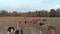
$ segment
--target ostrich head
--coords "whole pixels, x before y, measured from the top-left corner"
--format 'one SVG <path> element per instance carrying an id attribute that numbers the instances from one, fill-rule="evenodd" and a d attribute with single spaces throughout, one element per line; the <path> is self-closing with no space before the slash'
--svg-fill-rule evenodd
<path id="1" fill-rule="evenodd" d="M 48 21 L 45 19 L 43 19 L 43 21 Z"/>

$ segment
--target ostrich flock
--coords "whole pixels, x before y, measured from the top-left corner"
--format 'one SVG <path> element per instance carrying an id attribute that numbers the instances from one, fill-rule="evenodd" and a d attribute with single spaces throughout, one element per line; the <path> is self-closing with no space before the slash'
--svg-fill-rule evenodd
<path id="1" fill-rule="evenodd" d="M 47 27 L 48 25 L 47 29 L 50 31 L 51 31 L 52 34 L 55 34 L 55 30 L 56 30 L 55 26 L 49 25 L 49 23 L 47 21 L 46 19 L 29 19 L 31 20 L 26 20 L 20 21 L 22 20 L 17 21 L 17 29 L 16 31 L 15 27 L 11 26 L 13 27 L 8 27 L 7 30 L 7 34 L 13 34 L 12 32 L 14 32 L 14 34 L 19 34 L 24 34 L 23 31 L 24 33 L 23 28 L 26 27 L 27 24 L 28 27 L 35 24 L 37 24 L 42 27 L 42 26 L 46 24 L 45 22 L 47 22 L 48 24 Z M 40 34 L 42 34 L 42 33 L 41 29 L 40 32 L 39 30 Z M 28 25 L 29 25 L 30 26 L 28 26 Z M 32 34 L 33 34 L 33 33 L 32 32 Z"/>

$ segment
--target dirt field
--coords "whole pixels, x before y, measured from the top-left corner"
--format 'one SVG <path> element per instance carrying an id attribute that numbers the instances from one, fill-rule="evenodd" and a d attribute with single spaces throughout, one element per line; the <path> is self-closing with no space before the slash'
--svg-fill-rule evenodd
<path id="1" fill-rule="evenodd" d="M 6 34 L 6 31 L 9 26 L 14 26 L 16 30 L 17 29 L 17 24 L 16 23 L 17 23 L 17 21 L 19 21 L 19 20 L 24 20 L 24 19 L 27 20 L 28 19 L 34 18 L 35 19 L 35 18 L 47 19 L 48 23 L 50 23 L 49 25 L 52 25 L 56 27 L 56 31 L 55 31 L 55 34 L 60 34 L 60 18 L 54 17 L 54 18 L 53 17 L 26 17 L 25 19 L 24 17 L 0 17 L 0 34 Z M 46 32 L 44 34 L 51 34 L 51 32 L 48 29 L 44 29 L 41 31 Z M 28 29 L 24 31 L 27 31 L 28 33 L 27 34 L 31 34 Z M 46 26 L 45 27 L 46 27 Z M 26 33 L 25 34 L 26 34 Z"/>

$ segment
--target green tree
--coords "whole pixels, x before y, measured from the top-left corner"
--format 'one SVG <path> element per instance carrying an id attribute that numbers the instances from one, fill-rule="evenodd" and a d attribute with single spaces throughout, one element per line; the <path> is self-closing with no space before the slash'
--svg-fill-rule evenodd
<path id="1" fill-rule="evenodd" d="M 60 17 L 60 9 L 55 10 L 57 11 L 57 15 L 55 16 Z"/>
<path id="2" fill-rule="evenodd" d="M 18 12 L 17 11 L 13 11 L 12 14 L 12 16 L 18 16 Z"/>
<path id="3" fill-rule="evenodd" d="M 51 9 L 49 15 L 50 13 L 50 17 L 56 17 L 56 10 L 55 9 Z"/>
<path id="4" fill-rule="evenodd" d="M 8 16 L 8 12 L 5 10 L 1 10 L 0 16 Z"/>

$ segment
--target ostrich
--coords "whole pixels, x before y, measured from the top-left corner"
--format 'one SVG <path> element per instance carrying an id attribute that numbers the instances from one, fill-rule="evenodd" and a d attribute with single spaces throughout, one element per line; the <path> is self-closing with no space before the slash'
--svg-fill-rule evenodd
<path id="1" fill-rule="evenodd" d="M 39 23 L 39 24 L 41 27 L 42 30 L 42 26 L 46 23 L 41 23 L 43 22 Z M 41 30 L 40 33 L 41 34 L 42 34 Z"/>
<path id="2" fill-rule="evenodd" d="M 49 30 L 53 33 L 51 34 L 56 34 L 53 32 L 57 29 L 53 26 L 48 26 L 48 30 Z"/>
<path id="3" fill-rule="evenodd" d="M 15 28 L 13 27 L 9 27 L 7 30 L 7 34 L 9 34 L 15 30 Z"/>
<path id="4" fill-rule="evenodd" d="M 17 29 L 15 33 L 16 34 L 23 34 L 23 27 L 24 27 L 21 22 L 22 21 L 18 21 L 17 25 Z"/>
<path id="5" fill-rule="evenodd" d="M 26 24 L 29 22 L 25 21 L 25 25 Z"/>
<path id="6" fill-rule="evenodd" d="M 16 29 L 15 34 L 19 34 L 19 30 L 17 30 Z"/>

